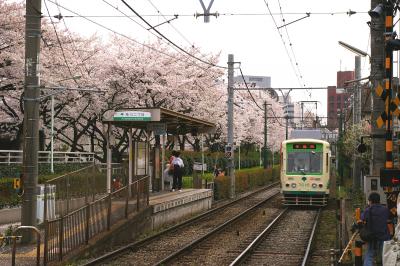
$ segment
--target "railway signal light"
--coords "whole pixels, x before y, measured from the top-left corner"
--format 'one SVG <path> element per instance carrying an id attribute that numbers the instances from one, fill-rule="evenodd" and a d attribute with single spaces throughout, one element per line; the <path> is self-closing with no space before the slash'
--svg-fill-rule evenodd
<path id="1" fill-rule="evenodd" d="M 400 187 L 400 169 L 385 168 L 381 168 L 380 173 L 380 185 L 384 187 Z"/>
<path id="2" fill-rule="evenodd" d="M 225 148 L 225 156 L 227 159 L 231 159 L 233 156 L 233 149 L 231 145 L 226 145 Z"/>

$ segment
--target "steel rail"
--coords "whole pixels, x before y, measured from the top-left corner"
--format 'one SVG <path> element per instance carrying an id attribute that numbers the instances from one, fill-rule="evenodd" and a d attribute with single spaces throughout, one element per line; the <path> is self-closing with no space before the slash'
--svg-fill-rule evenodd
<path id="1" fill-rule="evenodd" d="M 286 214 L 289 209 L 290 208 L 286 208 L 270 223 L 268 225 L 248 246 L 246 248 L 233 262 L 231 262 L 230 266 L 233 266 L 238 265 L 244 261 L 249 255 L 263 240 L 267 234 L 271 231 L 273 226 L 279 221 L 280 221 L 285 214 Z"/>
<path id="2" fill-rule="evenodd" d="M 240 201 L 251 197 L 260 193 L 264 191 L 278 186 L 281 183 L 278 181 L 266 186 L 251 193 L 247 195 L 229 202 L 218 207 L 210 210 L 192 218 L 166 229 L 156 234 L 136 242 L 127 245 L 89 261 L 82 265 L 87 266 L 96 265 L 107 261 L 123 253 L 130 251 L 134 251 L 150 242 L 155 239 L 165 234 L 175 231 L 184 226 L 186 226 L 196 222 L 200 219 L 202 219 L 219 211 L 225 208 L 235 204 Z"/>
<path id="3" fill-rule="evenodd" d="M 320 216 L 321 210 L 321 208 L 320 208 L 317 213 L 315 218 L 314 221 L 313 227 L 308 241 L 307 248 L 305 252 L 301 266 L 306 266 L 308 261 L 312 244 L 315 234 L 316 228 L 318 224 Z"/>
<path id="4" fill-rule="evenodd" d="M 211 236 L 226 228 L 228 226 L 234 223 L 240 219 L 246 216 L 252 211 L 258 208 L 274 197 L 281 192 L 279 192 L 279 191 L 275 193 L 266 198 L 260 202 L 247 209 L 229 220 L 225 222 L 206 234 L 183 247 L 155 264 L 153 265 L 164 265 L 178 257 L 180 255 L 192 249 L 198 244 L 206 239 Z"/>

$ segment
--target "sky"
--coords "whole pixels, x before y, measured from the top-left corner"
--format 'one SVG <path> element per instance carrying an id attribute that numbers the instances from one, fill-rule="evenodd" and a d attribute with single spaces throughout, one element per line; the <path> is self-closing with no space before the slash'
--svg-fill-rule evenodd
<path id="1" fill-rule="evenodd" d="M 227 67 L 228 54 L 233 54 L 236 62 L 240 62 L 244 75 L 253 75 L 270 76 L 273 88 L 326 87 L 336 84 L 336 71 L 354 70 L 354 54 L 337 44 L 339 40 L 370 53 L 370 34 L 367 22 L 371 20 L 367 12 L 370 8 L 370 0 L 338 0 L 332 1 L 310 0 L 214 0 L 210 12 L 220 14 L 217 18 L 212 16 L 209 23 L 204 23 L 203 17 L 195 18 L 194 13 L 204 13 L 199 0 L 125 0 L 135 11 L 141 15 L 153 26 L 162 23 L 178 14 L 178 18 L 168 23 L 158 26 L 157 29 L 175 43 L 184 48 L 193 45 L 200 48 L 203 53 L 221 54 L 219 65 Z M 149 42 L 157 40 L 142 20 L 136 17 L 126 18 L 120 11 L 130 16 L 134 16 L 133 12 L 127 8 L 121 0 L 46 0 L 51 15 L 63 14 L 68 30 L 88 36 L 96 34 L 107 40 L 110 32 L 80 17 L 66 17 L 73 14 L 61 7 L 57 8 L 56 3 L 124 35 L 128 35 L 139 42 Z M 319 116 L 326 116 L 326 90 L 296 90 L 290 93 L 293 101 L 310 100 L 319 101 L 318 112 Z M 362 78 L 369 75 L 369 57 L 361 60 Z M 277 27 L 284 25 L 283 19 L 288 23 L 304 17 L 308 11 L 310 16 L 283 27 L 278 32 Z M 358 12 L 350 16 L 346 14 L 350 10 Z M 44 3 L 42 3 L 42 12 L 47 15 Z M 203 0 L 207 8 L 210 0 Z M 64 27 L 64 23 L 59 23 L 60 28 Z M 108 17 L 116 15 L 122 17 Z"/>

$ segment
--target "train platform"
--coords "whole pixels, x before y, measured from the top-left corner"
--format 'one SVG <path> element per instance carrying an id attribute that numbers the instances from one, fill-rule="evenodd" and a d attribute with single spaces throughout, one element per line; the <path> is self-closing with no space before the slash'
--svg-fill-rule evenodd
<path id="1" fill-rule="evenodd" d="M 152 209 L 152 230 L 156 229 L 166 224 L 178 221 L 184 218 L 209 209 L 211 208 L 213 197 L 213 191 L 210 189 L 183 189 L 181 192 L 177 191 L 171 192 L 163 192 L 158 194 L 154 194 L 150 196 L 149 204 Z"/>
<path id="2" fill-rule="evenodd" d="M 211 208 L 213 197 L 213 191 L 210 189 L 183 189 L 182 191 L 168 192 L 163 192 L 151 193 L 149 199 L 149 207 L 142 212 L 135 214 L 131 218 L 124 221 L 117 226 L 113 227 L 108 231 L 94 241 L 89 241 L 89 246 L 80 246 L 84 249 L 93 247 L 97 249 L 108 243 L 116 244 L 120 241 L 131 241 L 142 234 L 179 221 L 185 218 L 207 210 Z M 34 265 L 36 262 L 36 244 L 26 245 L 17 244 L 16 257 L 16 265 Z M 11 245 L 0 246 L 0 266 L 5 265 L 11 265 Z M 44 236 L 42 231 L 40 252 L 41 254 L 41 260 L 43 263 L 44 249 L 43 242 Z M 112 209 L 120 209 L 117 202 L 113 202 Z M 66 231 L 64 234 L 66 238 L 71 232 Z"/>

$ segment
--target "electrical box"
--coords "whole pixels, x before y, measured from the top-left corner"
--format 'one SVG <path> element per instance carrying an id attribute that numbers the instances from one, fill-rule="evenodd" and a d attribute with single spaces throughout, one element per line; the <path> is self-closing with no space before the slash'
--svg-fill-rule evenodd
<path id="1" fill-rule="evenodd" d="M 364 176 L 364 191 L 366 202 L 367 204 L 368 202 L 368 195 L 369 197 L 370 193 L 375 192 L 379 194 L 380 196 L 380 203 L 386 205 L 386 196 L 382 187 L 381 186 L 380 181 L 380 177 L 378 176 L 374 176 L 366 175 L 368 176 Z"/>

